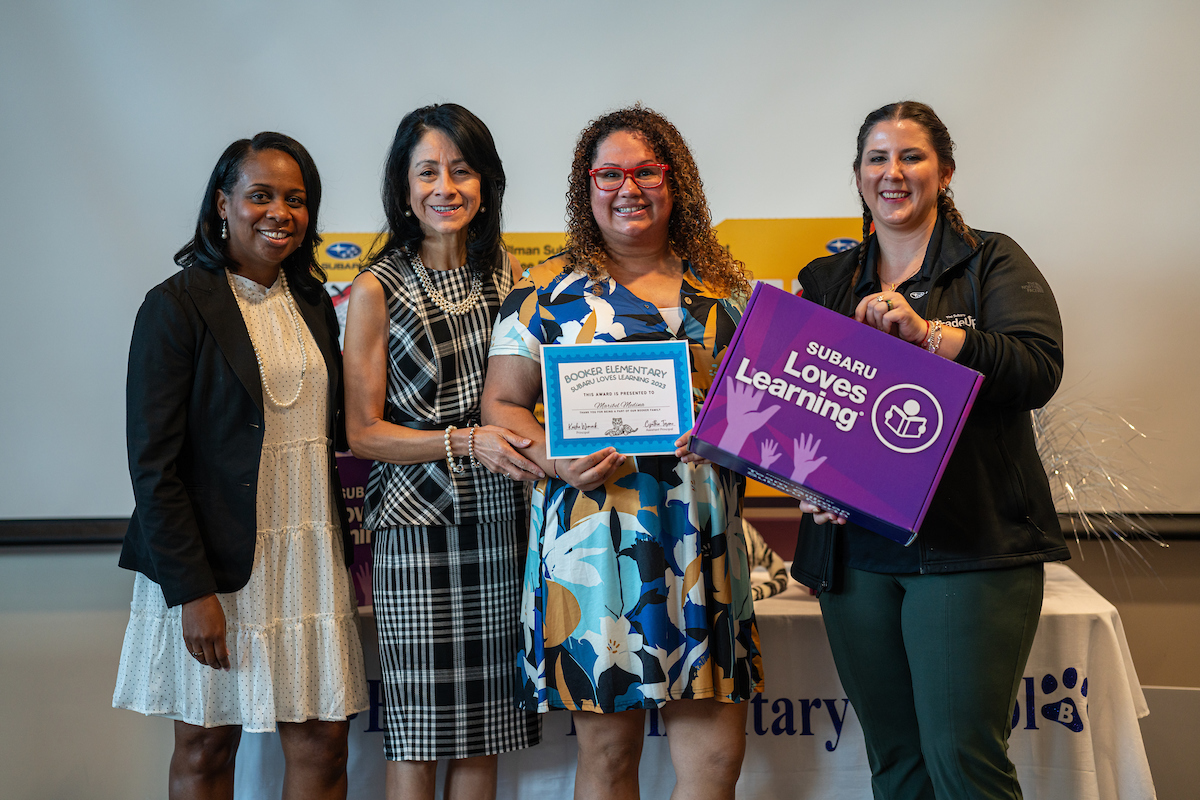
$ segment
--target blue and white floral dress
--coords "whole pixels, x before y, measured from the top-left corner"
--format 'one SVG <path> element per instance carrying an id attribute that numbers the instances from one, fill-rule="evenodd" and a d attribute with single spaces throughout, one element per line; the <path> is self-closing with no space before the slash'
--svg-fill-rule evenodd
<path id="1" fill-rule="evenodd" d="M 717 465 L 688 465 L 673 456 L 629 457 L 601 488 L 584 493 L 557 479 L 542 480 L 534 489 L 522 601 L 521 703 L 525 708 L 582 710 L 606 713 L 661 706 L 669 700 L 713 698 L 725 702 L 741 702 L 762 689 L 762 667 L 741 518 L 744 478 Z M 611 279 L 594 280 L 574 271 L 562 271 L 558 260 L 534 268 L 506 298 L 495 326 L 489 355 L 518 355 L 539 361 L 542 344 L 688 339 L 690 348 L 694 402 L 699 409 L 740 318 L 742 305 L 711 293 L 688 265 L 680 293 L 682 323 L 676 334 L 656 308 Z"/>

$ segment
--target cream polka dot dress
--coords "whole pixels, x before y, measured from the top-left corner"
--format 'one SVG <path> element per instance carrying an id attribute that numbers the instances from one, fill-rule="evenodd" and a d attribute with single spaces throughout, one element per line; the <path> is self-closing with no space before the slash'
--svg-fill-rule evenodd
<path id="1" fill-rule="evenodd" d="M 263 389 L 266 423 L 257 487 L 257 537 L 254 563 L 248 584 L 237 592 L 217 595 L 225 612 L 232 669 L 224 672 L 199 664 L 188 654 L 181 632 L 181 606 L 167 609 L 160 587 L 141 573 L 136 576 L 130 616 L 112 705 L 203 726 L 240 725 L 247 732 L 274 731 L 277 721 L 340 720 L 369 707 L 353 589 L 344 561 L 335 502 L 328 479 L 333 446 L 326 434 L 328 378 L 324 360 L 310 332 L 296 311 L 307 360 L 302 389 L 294 405 L 281 409 Z M 229 279 L 255 348 L 262 359 L 266 382 L 278 403 L 287 403 L 297 391 L 304 359 L 289 306 L 279 280 L 270 289 L 230 272 Z"/>

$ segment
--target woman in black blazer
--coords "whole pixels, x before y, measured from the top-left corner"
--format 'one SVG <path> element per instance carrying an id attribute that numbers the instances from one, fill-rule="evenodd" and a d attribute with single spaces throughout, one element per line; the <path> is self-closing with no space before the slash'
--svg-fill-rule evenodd
<path id="1" fill-rule="evenodd" d="M 175 719 L 175 749 L 170 772 L 171 798 L 232 796 L 234 758 L 242 730 L 279 731 L 287 765 L 283 797 L 346 797 L 346 718 L 369 706 L 348 565 L 352 551 L 333 451 L 341 425 L 341 367 L 337 321 L 314 256 L 321 181 L 311 158 L 298 142 L 280 133 L 264 133 L 231 144 L 212 171 L 194 237 L 174 258 L 183 269 L 148 293 L 135 321 L 127 383 L 127 440 L 135 504 L 119 565 L 138 572 L 113 705 Z"/>

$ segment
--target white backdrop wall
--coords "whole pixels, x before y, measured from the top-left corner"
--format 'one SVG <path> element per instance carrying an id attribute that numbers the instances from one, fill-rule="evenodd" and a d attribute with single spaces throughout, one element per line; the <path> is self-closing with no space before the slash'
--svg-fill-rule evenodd
<path id="1" fill-rule="evenodd" d="M 208 172 L 229 141 L 268 128 L 290 133 L 309 147 L 324 177 L 323 230 L 367 232 L 382 225 L 378 187 L 385 151 L 401 115 L 420 104 L 455 100 L 476 112 L 492 129 L 509 175 L 505 226 L 512 231 L 561 230 L 567 169 L 574 138 L 587 121 L 605 110 L 641 100 L 672 118 L 694 147 L 716 221 L 727 218 L 852 216 L 858 212 L 849 169 L 857 127 L 866 112 L 892 99 L 919 98 L 937 108 L 958 143 L 957 200 L 969 225 L 1009 233 L 1034 257 L 1056 291 L 1067 329 L 1067 370 L 1059 400 L 1087 399 L 1124 414 L 1152 436 L 1141 450 L 1162 493 L 1150 510 L 1200 511 L 1200 417 L 1195 412 L 1200 373 L 1194 320 L 1200 291 L 1200 259 L 1192 242 L 1200 176 L 1200 6 L 1190 0 L 1027 2 L 718 2 L 714 0 L 503 3 L 467 0 L 458 3 L 263 1 L 168 3 L 125 0 L 11 0 L 0 5 L 0 234 L 7 299 L 0 321 L 0 518 L 122 516 L 133 508 L 122 444 L 125 358 L 134 315 L 144 293 L 174 270 L 170 257 L 190 235 Z"/>

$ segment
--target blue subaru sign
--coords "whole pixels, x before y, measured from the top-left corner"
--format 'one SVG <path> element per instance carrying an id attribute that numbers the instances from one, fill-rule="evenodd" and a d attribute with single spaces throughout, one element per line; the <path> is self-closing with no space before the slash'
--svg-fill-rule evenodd
<path id="1" fill-rule="evenodd" d="M 839 253 L 851 249 L 859 244 L 858 240 L 851 238 L 835 238 L 826 243 L 826 249 L 832 254 Z"/>
<path id="2" fill-rule="evenodd" d="M 326 247 L 326 252 L 330 257 L 341 260 L 347 260 L 356 258 L 361 254 L 362 250 L 358 245 L 350 242 L 337 242 Z"/>

